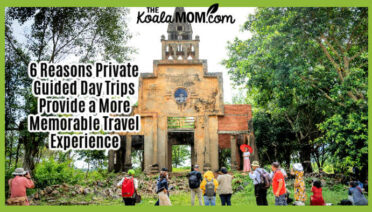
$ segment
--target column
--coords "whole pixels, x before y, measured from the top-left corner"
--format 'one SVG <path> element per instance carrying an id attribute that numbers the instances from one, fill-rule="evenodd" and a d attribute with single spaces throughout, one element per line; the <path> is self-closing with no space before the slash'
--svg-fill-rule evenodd
<path id="1" fill-rule="evenodd" d="M 208 126 L 209 130 L 209 136 L 210 154 L 210 158 L 211 168 L 214 172 L 215 171 L 219 170 L 218 157 L 218 120 L 217 116 L 209 116 L 208 122 L 209 122 Z"/>
<path id="2" fill-rule="evenodd" d="M 197 121 L 195 126 L 194 135 L 194 150 L 196 155 L 196 159 L 195 164 L 199 165 L 199 169 L 202 170 L 204 170 L 204 159 L 205 153 L 204 155 L 205 147 L 205 143 L 204 130 L 202 127 L 201 121 L 200 117 L 197 117 Z"/>
<path id="3" fill-rule="evenodd" d="M 231 139 L 231 169 L 233 170 L 237 170 L 237 165 L 236 156 L 237 150 L 236 139 L 236 135 L 230 135 Z"/>
<path id="4" fill-rule="evenodd" d="M 144 171 L 145 173 L 149 173 L 151 172 L 151 168 L 153 164 L 153 121 L 152 117 L 148 117 L 144 118 L 144 127 L 143 125 L 144 133 L 144 158 L 143 156 L 144 164 Z"/>
<path id="5" fill-rule="evenodd" d="M 125 157 L 125 161 L 124 170 L 127 171 L 132 168 L 131 158 L 132 142 L 132 136 L 130 135 L 126 135 L 126 144 Z"/>
<path id="6" fill-rule="evenodd" d="M 152 127 L 152 137 L 153 149 L 152 154 L 153 158 L 152 159 L 152 163 L 151 172 L 153 173 L 157 173 L 159 172 L 158 155 L 158 116 L 153 116 Z"/>
<path id="7" fill-rule="evenodd" d="M 167 117 L 165 116 L 159 116 L 158 118 L 157 137 L 157 161 L 161 170 L 161 168 L 165 168 L 169 167 L 167 165 L 168 145 L 168 140 L 167 121 Z"/>
<path id="8" fill-rule="evenodd" d="M 204 156 L 205 154 L 204 163 L 204 169 L 202 170 L 206 171 L 211 170 L 210 153 L 211 150 L 210 145 L 209 132 L 208 117 L 209 119 L 208 115 L 205 115 L 203 120 L 204 134 L 204 139 L 205 149 Z"/>

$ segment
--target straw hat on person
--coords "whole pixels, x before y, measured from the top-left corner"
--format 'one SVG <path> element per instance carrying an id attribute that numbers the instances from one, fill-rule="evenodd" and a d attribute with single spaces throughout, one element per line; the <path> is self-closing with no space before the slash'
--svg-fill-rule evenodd
<path id="1" fill-rule="evenodd" d="M 27 174 L 27 170 L 26 172 L 23 168 L 16 168 L 14 172 L 12 174 L 15 176 L 21 176 Z"/>
<path id="2" fill-rule="evenodd" d="M 259 167 L 260 165 L 258 161 L 253 161 L 251 166 Z"/>

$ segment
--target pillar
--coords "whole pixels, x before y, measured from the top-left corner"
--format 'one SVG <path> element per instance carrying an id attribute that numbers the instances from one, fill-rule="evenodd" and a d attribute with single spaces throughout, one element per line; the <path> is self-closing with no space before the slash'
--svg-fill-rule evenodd
<path id="1" fill-rule="evenodd" d="M 202 170 L 204 170 L 204 161 L 205 141 L 204 132 L 205 134 L 202 124 L 203 120 L 204 119 L 199 116 L 197 119 L 197 120 L 194 132 L 194 150 L 196 155 L 196 159 L 195 164 L 199 165 L 199 169 Z"/>
<path id="2" fill-rule="evenodd" d="M 153 159 L 153 118 L 151 117 L 142 118 L 144 119 L 144 127 L 143 125 L 144 133 L 144 159 L 143 157 L 144 163 L 144 172 L 149 173 L 152 171 Z"/>
<path id="3" fill-rule="evenodd" d="M 170 172 L 172 171 L 172 146 L 174 142 L 173 138 L 169 140 L 168 138 L 168 144 L 167 148 L 168 154 L 167 167 Z"/>
<path id="4" fill-rule="evenodd" d="M 152 163 L 151 172 L 153 173 L 157 173 L 159 172 L 158 155 L 158 116 L 153 116 L 152 125 L 152 142 L 153 146 L 152 153 Z"/>
<path id="5" fill-rule="evenodd" d="M 236 140 L 236 136 L 234 135 L 230 135 L 231 141 L 231 169 L 233 170 L 237 170 L 237 164 L 236 157 L 237 149 Z"/>
<path id="6" fill-rule="evenodd" d="M 114 171 L 115 154 L 114 150 L 109 150 L 108 153 L 108 172 L 110 172 Z"/>
<path id="7" fill-rule="evenodd" d="M 211 166 L 210 153 L 211 150 L 210 145 L 209 132 L 208 117 L 209 116 L 205 115 L 203 120 L 204 134 L 204 146 L 205 150 L 204 155 L 204 169 L 202 170 L 206 171 L 211 170 Z"/>
<path id="8" fill-rule="evenodd" d="M 217 171 L 219 170 L 218 155 L 219 154 L 218 151 L 218 120 L 217 116 L 209 116 L 208 122 L 209 124 L 208 123 L 209 134 L 208 132 L 209 137 L 210 153 L 210 158 L 211 168 L 213 171 Z"/>
<path id="9" fill-rule="evenodd" d="M 126 144 L 125 155 L 125 159 L 124 170 L 127 171 L 132 168 L 131 158 L 132 142 L 132 136 L 130 135 L 126 135 Z"/>
<path id="10" fill-rule="evenodd" d="M 159 168 L 167 168 L 168 166 L 168 141 L 168 136 L 167 121 L 167 117 L 165 116 L 159 116 L 158 118 L 157 137 L 157 161 L 159 165 Z"/>

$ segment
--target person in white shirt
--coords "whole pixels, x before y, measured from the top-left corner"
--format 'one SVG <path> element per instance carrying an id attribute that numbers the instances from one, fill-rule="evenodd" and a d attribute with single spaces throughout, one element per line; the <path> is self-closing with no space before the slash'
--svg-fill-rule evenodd
<path id="1" fill-rule="evenodd" d="M 256 199 L 256 204 L 259 205 L 268 205 L 267 198 L 267 188 L 265 188 L 264 183 L 263 181 L 262 183 L 261 175 L 266 174 L 268 174 L 266 170 L 262 168 L 260 168 L 260 165 L 258 161 L 253 161 L 252 165 L 252 169 L 254 169 L 250 171 L 249 176 L 253 181 Z"/>
<path id="2" fill-rule="evenodd" d="M 121 181 L 117 183 L 117 187 L 122 189 L 122 194 L 123 200 L 125 205 L 135 205 L 136 201 L 136 197 L 138 186 L 138 180 L 134 178 L 135 171 L 133 169 L 129 169 L 131 170 L 128 170 L 128 176 L 124 177 L 123 177 Z"/>

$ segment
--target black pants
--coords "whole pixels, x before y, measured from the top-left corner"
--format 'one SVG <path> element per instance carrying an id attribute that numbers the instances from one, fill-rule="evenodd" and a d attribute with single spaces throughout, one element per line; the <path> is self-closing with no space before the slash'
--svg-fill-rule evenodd
<path id="1" fill-rule="evenodd" d="M 267 189 L 262 188 L 262 185 L 255 185 L 255 189 L 256 203 L 258 205 L 268 205 L 267 198 Z"/>
<path id="2" fill-rule="evenodd" d="M 221 200 L 221 205 L 224 206 L 226 205 L 229 206 L 231 205 L 231 198 L 232 194 L 221 194 L 219 195 Z"/>
<path id="3" fill-rule="evenodd" d="M 127 205 L 135 205 L 136 199 L 134 198 L 123 198 L 124 204 Z"/>

